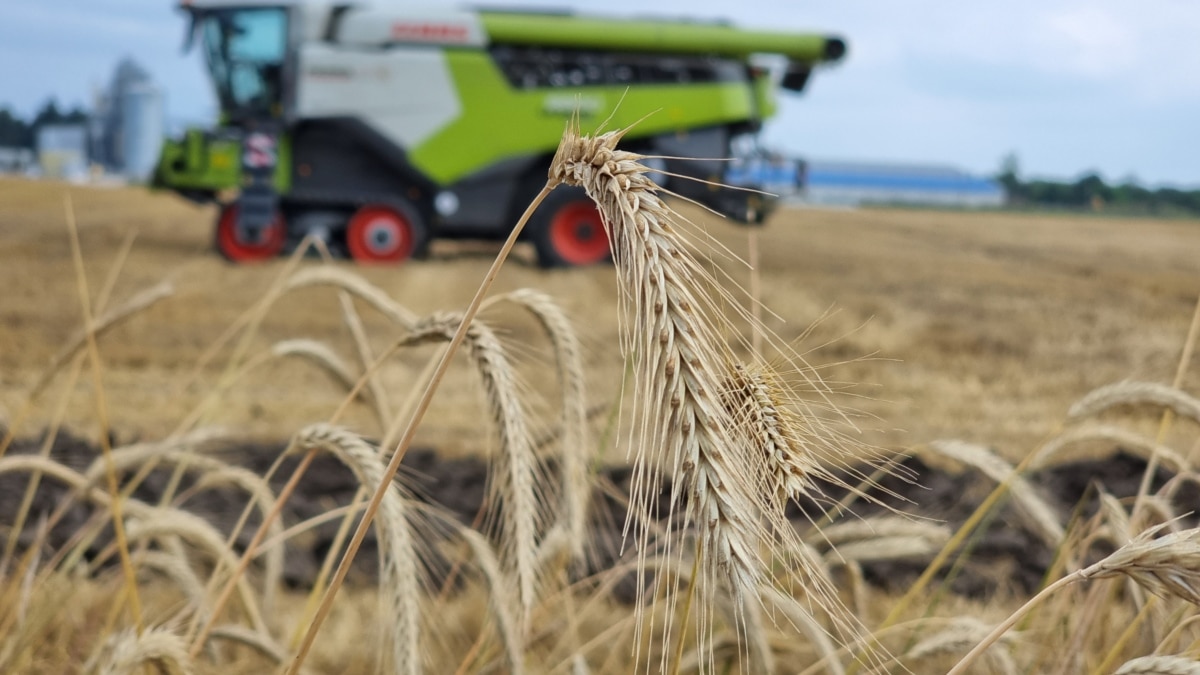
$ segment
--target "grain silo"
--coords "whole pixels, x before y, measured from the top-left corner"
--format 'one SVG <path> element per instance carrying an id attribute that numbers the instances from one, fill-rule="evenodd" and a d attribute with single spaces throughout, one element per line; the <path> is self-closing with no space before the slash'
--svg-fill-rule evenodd
<path id="1" fill-rule="evenodd" d="M 121 93 L 120 106 L 121 171 L 129 180 L 142 182 L 150 178 L 157 162 L 164 134 L 164 115 L 163 96 L 160 89 L 147 81 L 128 84 Z"/>

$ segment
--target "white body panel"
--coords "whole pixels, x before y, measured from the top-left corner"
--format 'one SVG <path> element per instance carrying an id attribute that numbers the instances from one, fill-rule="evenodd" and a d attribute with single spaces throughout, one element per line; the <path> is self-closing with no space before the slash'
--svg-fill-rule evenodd
<path id="1" fill-rule="evenodd" d="M 461 104 L 442 50 L 434 47 L 395 48 L 386 50 L 360 50 L 322 43 L 307 43 L 300 49 L 296 110 L 297 117 L 357 116 L 407 150 L 416 147 L 461 114 Z"/>

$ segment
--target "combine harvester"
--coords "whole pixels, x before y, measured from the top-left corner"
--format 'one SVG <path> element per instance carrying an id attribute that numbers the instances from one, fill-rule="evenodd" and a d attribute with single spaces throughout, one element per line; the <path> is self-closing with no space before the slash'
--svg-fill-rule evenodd
<path id="1" fill-rule="evenodd" d="M 561 13 L 296 1 L 285 3 L 198 0 L 180 5 L 190 18 L 189 43 L 200 43 L 222 112 L 218 129 L 193 129 L 164 145 L 153 183 L 199 202 L 221 204 L 216 230 L 217 249 L 236 263 L 268 259 L 288 250 L 308 234 L 321 237 L 335 250 L 362 262 L 399 262 L 421 253 L 432 238 L 503 239 L 541 186 L 567 119 L 578 110 L 585 132 L 611 116 L 610 129 L 637 123 L 622 147 L 649 155 L 697 159 L 660 159 L 655 168 L 716 183 L 730 179 L 753 189 L 759 127 L 775 112 L 777 88 L 801 92 L 817 64 L 839 60 L 847 49 L 840 38 L 806 34 L 740 30 L 724 23 L 608 18 Z M 522 235 L 533 243 L 543 266 L 586 265 L 607 259 L 609 250 L 598 212 L 582 190 L 559 187 L 542 205 Z M 754 192 L 727 189 L 663 174 L 663 186 L 742 222 L 762 222 L 775 201 Z"/>

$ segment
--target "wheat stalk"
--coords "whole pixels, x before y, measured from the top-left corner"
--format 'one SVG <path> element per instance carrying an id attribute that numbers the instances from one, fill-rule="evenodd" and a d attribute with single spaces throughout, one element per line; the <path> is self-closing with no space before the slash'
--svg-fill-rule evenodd
<path id="1" fill-rule="evenodd" d="M 378 522 L 382 573 L 380 587 L 386 592 L 380 593 L 384 611 L 394 622 L 394 634 L 384 639 L 392 645 L 393 665 L 398 673 L 414 675 L 422 671 L 420 600 L 423 577 L 417 540 L 410 524 L 406 506 L 407 498 L 397 484 L 389 485 L 381 506 Z M 327 424 L 316 424 L 301 430 L 296 437 L 297 451 L 320 449 L 333 455 L 351 470 L 363 488 L 373 491 L 383 482 L 384 466 L 376 450 L 355 434 Z"/>

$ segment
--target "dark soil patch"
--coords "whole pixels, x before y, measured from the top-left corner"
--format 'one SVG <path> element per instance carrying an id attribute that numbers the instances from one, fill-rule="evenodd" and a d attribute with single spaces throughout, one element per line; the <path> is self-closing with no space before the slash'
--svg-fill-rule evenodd
<path id="1" fill-rule="evenodd" d="M 1024 594 L 1038 588 L 1054 554 L 1022 522 L 1009 504 L 999 509 L 971 544 L 971 553 L 961 569 L 941 573 L 953 592 L 975 597 L 986 596 L 1004 587 Z M 888 506 L 958 527 L 994 486 L 989 480 L 975 473 L 949 474 L 909 457 L 901 471 L 912 480 L 890 477 L 872 494 L 880 503 L 859 502 L 854 509 L 859 516 L 879 515 Z M 1120 451 L 1109 460 L 1073 462 L 1030 477 L 1036 488 L 1059 513 L 1063 523 L 1074 513 L 1091 514 L 1097 510 L 1096 485 L 1117 497 L 1135 496 L 1145 467 L 1145 461 Z M 414 448 L 404 457 L 403 472 L 420 499 L 444 508 L 465 524 L 476 523 L 486 495 L 487 466 L 478 459 L 445 460 L 429 448 Z M 318 456 L 284 511 L 284 525 L 292 525 L 350 502 L 359 486 L 350 471 L 329 456 Z M 610 566 L 621 551 L 621 528 L 626 515 L 621 496 L 627 493 L 632 472 L 626 466 L 604 468 L 595 494 L 593 571 Z M 289 584 L 302 587 L 311 583 L 335 538 L 339 520 L 334 520 L 295 540 L 286 558 L 285 579 Z M 247 502 L 244 494 L 230 490 L 201 491 L 189 500 L 186 507 L 228 533 Z M 892 590 L 905 588 L 924 570 L 927 560 L 874 562 L 863 566 L 867 581 Z M 285 444 L 243 443 L 223 448 L 220 456 L 263 476 Z M 58 435 L 51 452 L 54 460 L 81 472 L 101 454 L 96 444 L 65 432 Z M 26 547 L 35 540 L 35 523 L 55 509 L 68 492 L 59 483 L 45 478 L 33 501 L 32 516 L 19 541 Z M 12 523 L 25 490 L 27 474 L 0 475 L 0 531 Z M 95 514 L 90 506 L 76 503 L 48 536 L 48 547 L 58 549 Z M 377 553 L 374 535 L 369 534 L 354 564 L 351 580 L 369 584 L 377 573 Z M 170 468 L 154 469 L 133 494 L 137 499 L 156 504 L 170 478 Z M 1179 491 L 1176 507 L 1179 512 L 1200 511 L 1200 489 L 1190 482 Z M 278 493 L 300 459 L 288 458 L 270 483 Z M 37 453 L 42 440 L 28 439 L 15 442 L 9 454 Z M 794 518 L 820 513 L 821 504 L 814 502 L 792 506 Z M 255 511 L 237 543 L 244 547 L 260 520 Z M 843 490 L 825 485 L 826 503 L 842 498 Z M 96 555 L 109 539 L 106 532 L 92 545 L 88 555 Z M 1152 485 L 1157 488 L 1173 476 L 1160 468 Z M 186 478 L 181 489 L 191 487 Z"/>

